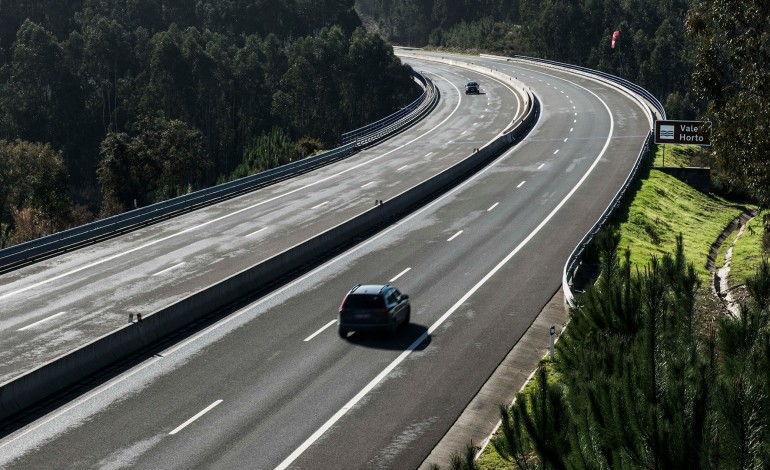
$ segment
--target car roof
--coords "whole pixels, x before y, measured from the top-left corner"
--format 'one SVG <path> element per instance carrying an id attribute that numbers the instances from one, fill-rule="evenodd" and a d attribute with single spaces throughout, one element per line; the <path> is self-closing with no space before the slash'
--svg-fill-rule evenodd
<path id="1" fill-rule="evenodd" d="M 385 288 L 390 286 L 387 284 L 369 284 L 365 285 L 358 285 L 351 289 L 350 294 L 377 294 L 381 292 Z"/>
<path id="2" fill-rule="evenodd" d="M 468 85 L 477 85 L 477 82 L 473 81 L 471 81 L 466 84 Z"/>

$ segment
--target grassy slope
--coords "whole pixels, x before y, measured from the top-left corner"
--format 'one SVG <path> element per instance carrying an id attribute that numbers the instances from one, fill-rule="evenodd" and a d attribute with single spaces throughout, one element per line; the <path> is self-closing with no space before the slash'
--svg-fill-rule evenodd
<path id="1" fill-rule="evenodd" d="M 652 255 L 660 256 L 674 251 L 677 236 L 681 233 L 683 237 L 687 259 L 694 264 L 702 281 L 708 281 L 710 275 L 705 268 L 710 246 L 732 219 L 741 213 L 745 207 L 711 195 L 705 195 L 674 178 L 657 170 L 650 170 L 648 177 L 643 180 L 628 209 L 620 214 L 621 249 L 631 248 L 631 262 L 638 266 L 646 265 Z"/>
<path id="2" fill-rule="evenodd" d="M 641 267 L 648 263 L 650 256 L 673 252 L 678 234 L 683 236 L 687 259 L 693 263 L 702 281 L 702 288 L 708 288 L 711 277 L 705 267 L 710 247 L 730 221 L 741 213 L 746 207 L 711 195 L 705 195 L 674 178 L 657 170 L 650 170 L 648 175 L 640 183 L 629 205 L 616 215 L 621 229 L 621 248 L 629 247 L 631 251 L 631 262 Z M 490 444 L 477 461 L 479 468 L 489 470 L 512 469 L 514 464 L 502 460 Z M 757 253 L 758 245 L 746 246 L 747 255 L 743 256 L 740 242 L 734 251 L 733 265 L 735 270 L 749 258 L 748 253 Z M 667 149 L 666 166 L 675 165 L 674 161 L 669 161 L 671 149 Z M 761 240 L 760 230 L 757 226 L 753 240 Z M 656 159 L 656 164 L 660 165 L 661 161 Z M 662 158 L 659 151 L 657 158 Z"/>

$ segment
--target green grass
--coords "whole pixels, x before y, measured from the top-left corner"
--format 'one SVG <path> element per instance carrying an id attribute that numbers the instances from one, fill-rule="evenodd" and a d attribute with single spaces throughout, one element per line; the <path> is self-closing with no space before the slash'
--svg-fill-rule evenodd
<path id="1" fill-rule="evenodd" d="M 659 144 L 654 146 L 655 153 L 653 166 L 680 167 L 696 167 L 709 166 L 706 162 L 708 161 L 707 155 L 707 151 L 691 146 L 667 144 Z"/>
<path id="2" fill-rule="evenodd" d="M 735 244 L 733 249 L 731 267 L 728 277 L 728 284 L 730 288 L 745 284 L 746 280 L 755 274 L 756 267 L 762 261 L 762 238 L 763 230 L 760 216 L 749 222 L 745 231 Z"/>
<path id="3" fill-rule="evenodd" d="M 642 181 L 639 189 L 620 223 L 621 237 L 620 250 L 631 249 L 631 263 L 641 268 L 649 262 L 651 256 L 661 256 L 666 253 L 672 253 L 676 245 L 676 238 L 681 232 L 684 242 L 685 254 L 689 262 L 693 263 L 702 281 L 708 281 L 710 277 L 706 264 L 710 246 L 732 219 L 740 214 L 745 207 L 711 195 L 706 195 L 692 188 L 673 177 L 656 170 L 650 170 L 649 177 Z"/>

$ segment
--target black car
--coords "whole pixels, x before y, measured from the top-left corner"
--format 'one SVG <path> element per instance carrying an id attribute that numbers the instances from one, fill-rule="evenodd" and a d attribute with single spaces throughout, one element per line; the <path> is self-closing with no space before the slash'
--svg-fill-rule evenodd
<path id="1" fill-rule="evenodd" d="M 465 91 L 466 94 L 478 94 L 481 92 L 480 91 L 478 83 L 474 81 L 471 81 L 466 84 Z"/>
<path id="2" fill-rule="evenodd" d="M 338 329 L 340 337 L 346 338 L 349 331 L 380 330 L 386 331 L 389 335 L 394 336 L 399 325 L 410 323 L 411 308 L 408 295 L 403 294 L 397 289 L 390 285 L 359 285 L 352 288 L 345 296 L 339 308 Z"/>

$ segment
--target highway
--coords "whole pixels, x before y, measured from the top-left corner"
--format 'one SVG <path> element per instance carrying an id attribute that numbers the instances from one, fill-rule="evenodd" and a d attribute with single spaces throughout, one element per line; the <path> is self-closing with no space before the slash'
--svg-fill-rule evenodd
<path id="1" fill-rule="evenodd" d="M 507 87 L 491 80 L 487 96 L 466 97 L 460 91 L 465 82 L 456 72 L 437 70 L 433 77 L 444 94 L 439 106 L 428 118 L 398 136 L 335 165 L 90 247 L 62 255 L 0 276 L 0 341 L 4 346 L 0 354 L 0 384 L 126 323 L 130 314 L 147 315 L 217 281 L 240 271 L 371 208 L 375 200 L 386 200 L 452 165 L 495 136 L 518 115 L 520 99 Z M 435 70 L 425 64 L 428 74 Z"/>
<path id="2" fill-rule="evenodd" d="M 475 63 L 487 63 L 530 84 L 543 103 L 541 121 L 523 142 L 454 190 L 349 251 L 212 326 L 154 356 L 85 395 L 0 440 L 0 467 L 13 468 L 417 468 L 560 285 L 563 264 L 573 247 L 601 213 L 624 180 L 650 127 L 644 111 L 626 96 L 598 82 L 542 68 L 475 59 Z M 350 159 L 250 195 L 254 199 L 229 201 L 226 205 L 119 238 L 63 260 L 57 258 L 1 278 L 0 303 L 19 314 L 2 318 L 2 332 L 19 340 L 16 353 L 25 350 L 21 329 L 73 305 L 96 306 L 91 312 L 110 310 L 118 323 L 136 303 L 152 310 L 175 295 L 164 289 L 182 283 L 192 289 L 275 251 L 276 242 L 295 244 L 304 230 L 319 230 L 339 222 L 378 199 L 386 199 L 481 146 L 516 117 L 518 97 L 497 82 L 449 65 L 408 60 L 433 78 L 443 94 L 439 109 L 417 127 Z M 341 297 L 353 284 L 391 281 L 412 298 L 412 323 L 393 340 L 374 334 L 338 338 L 333 324 Z M 481 83 L 483 95 L 464 96 L 459 89 L 470 77 Z M 45 342 L 63 333 L 53 328 L 30 339 Z M 232 240 L 252 237 L 256 240 L 235 245 Z M 67 319 L 65 314 L 38 325 Z"/>

